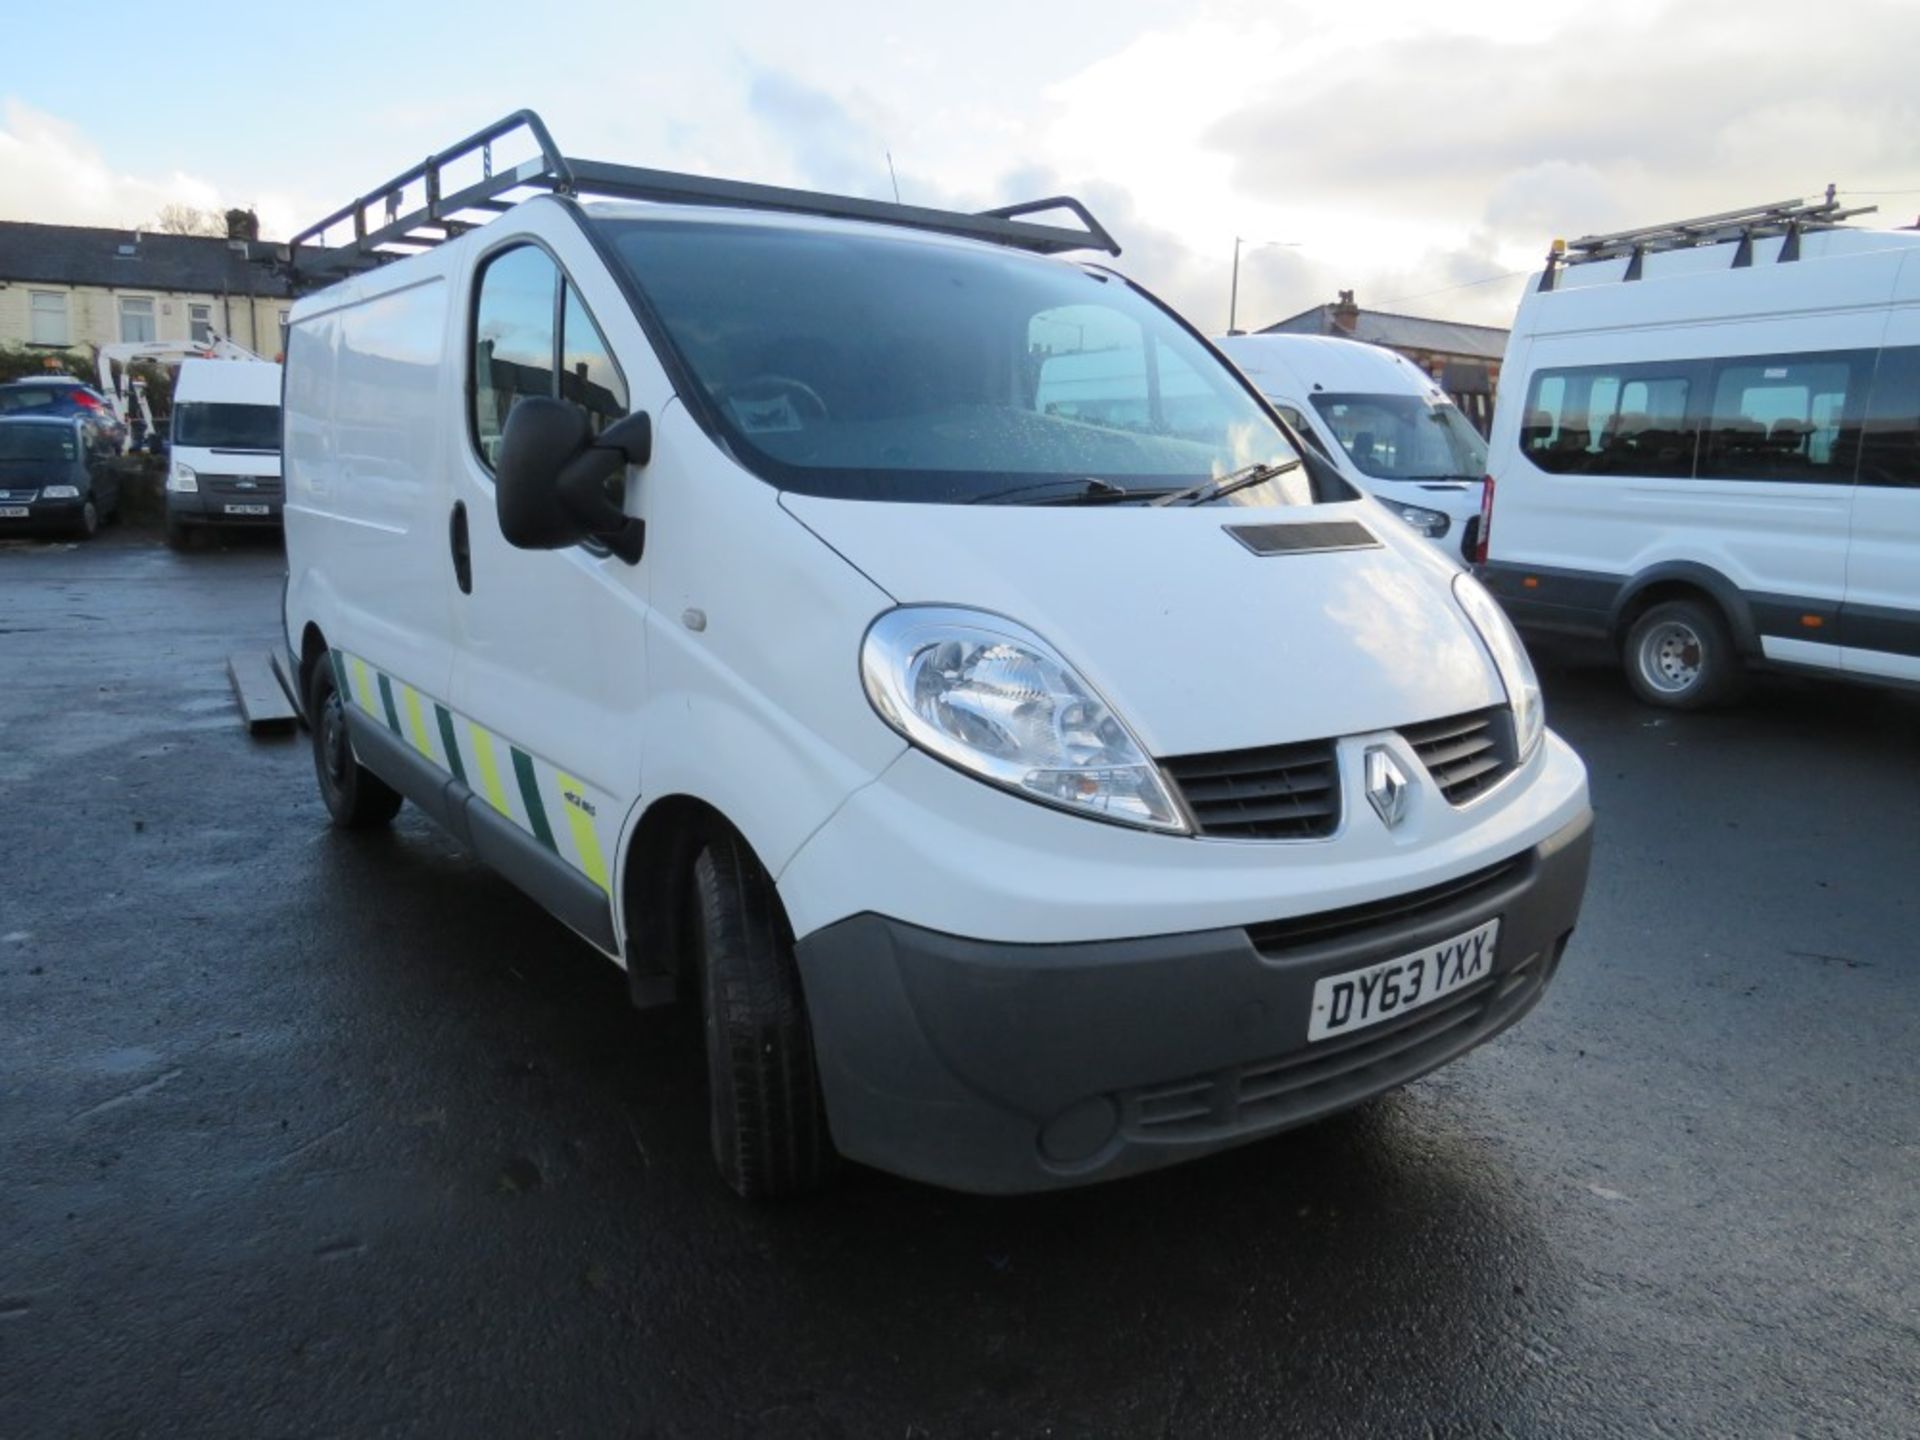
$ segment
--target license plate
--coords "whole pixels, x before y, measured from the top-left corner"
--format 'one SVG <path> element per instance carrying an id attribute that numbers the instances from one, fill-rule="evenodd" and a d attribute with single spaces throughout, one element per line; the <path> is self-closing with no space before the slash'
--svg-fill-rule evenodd
<path id="1" fill-rule="evenodd" d="M 1311 1042 L 1351 1033 L 1432 1003 L 1492 973 L 1499 919 L 1495 918 L 1466 933 L 1417 952 L 1349 972 L 1324 977 L 1316 982 L 1307 1038 Z"/>
<path id="2" fill-rule="evenodd" d="M 271 508 L 264 504 L 225 504 L 224 513 L 235 515 L 263 516 L 271 514 Z"/>
<path id="3" fill-rule="evenodd" d="M 0 518 L 30 518 L 30 508 L 23 506 L 0 506 Z"/>

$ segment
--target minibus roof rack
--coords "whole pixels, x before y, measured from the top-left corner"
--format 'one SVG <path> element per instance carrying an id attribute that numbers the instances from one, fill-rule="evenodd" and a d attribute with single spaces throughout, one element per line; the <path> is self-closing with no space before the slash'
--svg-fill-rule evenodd
<path id="1" fill-rule="evenodd" d="M 571 158 L 561 153 L 538 113 L 522 108 L 398 174 L 294 236 L 272 259 L 301 287 L 330 283 L 348 274 L 423 251 L 475 228 L 536 194 L 711 205 L 878 222 L 973 238 L 1045 254 L 1090 249 L 1118 256 L 1121 247 L 1080 201 L 1064 194 L 973 214 Z M 495 173 L 493 145 L 510 137 L 532 142 L 538 154 Z M 481 179 L 449 192 L 445 184 L 450 167 L 478 159 Z M 1055 211 L 1071 212 L 1079 227 L 1038 223 L 1028 217 Z M 328 231 L 350 224 L 353 234 L 343 243 L 327 244 Z"/>
<path id="2" fill-rule="evenodd" d="M 1811 203 L 1797 198 L 1629 230 L 1585 236 L 1570 242 L 1556 240 L 1548 255 L 1540 290 L 1553 290 L 1559 267 L 1627 257 L 1629 262 L 1623 281 L 1642 279 L 1644 256 L 1653 253 L 1732 243 L 1737 244 L 1731 268 L 1751 267 L 1753 242 L 1759 239 L 1786 238 L 1777 262 L 1788 263 L 1800 259 L 1799 238 L 1803 233 L 1841 228 L 1845 220 L 1877 210 L 1877 206 L 1841 207 L 1831 187 L 1823 200 Z"/>

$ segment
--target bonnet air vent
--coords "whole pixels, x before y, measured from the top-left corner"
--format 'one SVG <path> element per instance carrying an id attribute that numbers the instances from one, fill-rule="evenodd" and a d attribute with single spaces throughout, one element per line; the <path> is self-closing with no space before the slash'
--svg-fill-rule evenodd
<path id="1" fill-rule="evenodd" d="M 1381 547 L 1381 543 L 1365 525 L 1352 521 L 1329 521 L 1283 524 L 1223 526 L 1230 535 L 1255 554 L 1262 556 L 1327 552 Z"/>

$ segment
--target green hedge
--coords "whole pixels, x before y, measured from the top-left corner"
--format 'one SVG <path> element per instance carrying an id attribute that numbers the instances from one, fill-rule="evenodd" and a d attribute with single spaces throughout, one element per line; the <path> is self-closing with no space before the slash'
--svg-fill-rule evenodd
<path id="1" fill-rule="evenodd" d="M 90 384 L 98 383 L 91 355 L 85 351 L 77 350 L 62 351 L 22 347 L 0 347 L 0 382 L 41 375 L 67 373 Z"/>

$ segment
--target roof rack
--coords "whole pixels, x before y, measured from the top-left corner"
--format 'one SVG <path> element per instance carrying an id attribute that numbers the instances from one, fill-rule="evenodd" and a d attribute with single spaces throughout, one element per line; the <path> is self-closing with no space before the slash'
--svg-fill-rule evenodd
<path id="1" fill-rule="evenodd" d="M 1118 256 L 1121 248 L 1079 200 L 1061 195 L 972 214 L 570 158 L 561 153 L 537 112 L 523 108 L 404 171 L 294 236 L 274 258 L 297 286 L 331 283 L 343 276 L 429 249 L 483 224 L 537 193 L 734 207 L 877 222 L 978 239 L 1046 254 L 1089 248 Z M 495 173 L 494 144 L 512 137 L 521 145 L 530 140 L 538 154 Z M 451 191 L 445 189 L 450 168 L 478 159 L 481 179 Z M 1037 223 L 1025 217 L 1066 210 L 1080 221 L 1080 229 Z M 350 222 L 353 236 L 342 244 L 327 245 L 327 232 Z M 383 207 L 384 217 L 368 218 Z"/>
<path id="2" fill-rule="evenodd" d="M 1557 267 L 1628 257 L 1625 282 L 1642 279 L 1644 256 L 1653 253 L 1737 242 L 1731 268 L 1752 266 L 1754 240 L 1785 237 L 1777 263 L 1789 263 L 1800 259 L 1799 237 L 1804 233 L 1839 228 L 1844 220 L 1878 210 L 1876 206 L 1842 208 L 1830 188 L 1824 200 L 1812 204 L 1798 198 L 1625 231 L 1585 236 L 1570 243 L 1556 240 L 1549 253 L 1539 289 L 1546 291 L 1555 289 Z"/>

